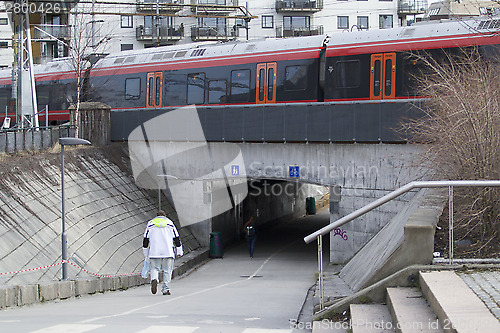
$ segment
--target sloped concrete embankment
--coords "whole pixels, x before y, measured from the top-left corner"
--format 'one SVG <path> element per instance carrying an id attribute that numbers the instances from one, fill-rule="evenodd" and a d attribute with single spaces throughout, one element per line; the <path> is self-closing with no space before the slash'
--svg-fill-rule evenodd
<path id="1" fill-rule="evenodd" d="M 63 298 L 84 293 L 116 289 L 144 283 L 138 275 L 143 265 L 142 237 L 146 222 L 156 213 L 158 200 L 153 193 L 137 187 L 129 171 L 126 152 L 121 145 L 114 145 L 103 149 L 87 148 L 65 150 L 65 201 L 69 264 L 68 275 L 71 281 L 59 282 L 61 275 L 61 190 L 60 151 L 21 154 L 4 156 L 1 161 L 0 198 L 0 282 L 2 286 L 0 298 L 5 297 L 0 306 L 21 305 L 34 301 L 53 298 L 48 294 Z M 179 261 L 177 271 L 181 273 L 187 270 L 190 264 L 207 256 L 206 250 L 201 248 L 198 242 L 187 229 L 181 228 L 180 233 L 185 249 L 188 254 L 183 261 Z M 167 198 L 164 198 L 162 207 L 173 220 L 178 220 L 172 207 L 166 207 Z"/>

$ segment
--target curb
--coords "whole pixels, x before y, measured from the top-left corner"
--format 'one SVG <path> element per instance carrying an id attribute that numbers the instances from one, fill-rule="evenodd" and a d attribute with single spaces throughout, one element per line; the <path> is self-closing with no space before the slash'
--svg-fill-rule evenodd
<path id="1" fill-rule="evenodd" d="M 94 294 L 98 292 L 102 293 L 109 291 L 124 290 L 149 283 L 149 279 L 141 277 L 140 272 L 135 275 L 110 277 L 102 277 L 64 281 L 58 281 L 29 285 L 5 286 L 0 286 L 0 309 L 11 307 L 18 307 L 55 300 Z M 176 260 L 172 278 L 180 276 L 203 262 L 209 258 L 209 250 L 205 248 L 199 250 L 195 250 Z"/>

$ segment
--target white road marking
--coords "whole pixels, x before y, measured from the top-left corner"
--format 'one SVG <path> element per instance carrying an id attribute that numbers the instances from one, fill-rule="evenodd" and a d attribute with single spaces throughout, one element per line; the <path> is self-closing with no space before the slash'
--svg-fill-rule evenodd
<path id="1" fill-rule="evenodd" d="M 199 327 L 177 326 L 150 326 L 136 333 L 191 333 L 198 329 Z"/>
<path id="2" fill-rule="evenodd" d="M 241 332 L 244 333 L 291 333 L 292 331 L 292 329 L 268 329 L 252 328 L 248 328 Z"/>
<path id="3" fill-rule="evenodd" d="M 30 332 L 33 333 L 81 333 L 96 329 L 104 326 L 106 325 L 92 325 L 72 324 L 62 324 L 54 326 L 53 326 Z"/>

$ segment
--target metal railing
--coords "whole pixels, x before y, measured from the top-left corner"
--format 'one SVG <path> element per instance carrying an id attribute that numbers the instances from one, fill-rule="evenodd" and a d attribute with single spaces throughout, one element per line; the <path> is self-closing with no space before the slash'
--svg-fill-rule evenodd
<path id="1" fill-rule="evenodd" d="M 318 267 L 319 273 L 320 305 L 320 310 L 324 309 L 323 277 L 322 256 L 322 236 L 341 226 L 402 195 L 414 189 L 427 188 L 444 188 L 448 187 L 449 217 L 449 265 L 453 264 L 454 231 L 453 222 L 453 191 L 454 187 L 500 187 L 500 180 L 465 180 L 461 181 L 414 181 L 388 194 L 357 210 L 305 237 L 304 241 L 308 244 L 316 239 L 318 244 Z"/>
<path id="2" fill-rule="evenodd" d="M 276 36 L 277 38 L 290 37 L 311 36 L 320 35 L 324 33 L 324 27 L 321 25 L 317 26 L 299 27 L 284 27 L 280 26 L 276 27 Z"/>

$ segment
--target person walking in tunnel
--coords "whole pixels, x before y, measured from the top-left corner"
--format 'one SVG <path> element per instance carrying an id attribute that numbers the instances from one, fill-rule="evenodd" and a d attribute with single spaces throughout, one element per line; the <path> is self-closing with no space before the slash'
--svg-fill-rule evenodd
<path id="1" fill-rule="evenodd" d="M 257 236 L 257 225 L 255 221 L 254 216 L 251 216 L 249 220 L 245 223 L 243 228 L 245 233 L 245 235 L 247 242 L 249 255 L 252 259 L 254 253 L 256 240 Z"/>
<path id="2" fill-rule="evenodd" d="M 163 270 L 163 280 L 162 291 L 163 295 L 171 295 L 169 284 L 171 280 L 174 264 L 174 258 L 183 256 L 183 249 L 179 234 L 173 222 L 167 218 L 164 210 L 159 210 L 156 217 L 149 221 L 144 234 L 143 243 L 143 253 L 146 259 L 149 258 L 151 273 L 151 290 L 152 294 L 156 294 L 159 280 L 159 272 Z"/>

